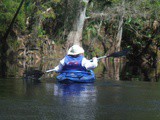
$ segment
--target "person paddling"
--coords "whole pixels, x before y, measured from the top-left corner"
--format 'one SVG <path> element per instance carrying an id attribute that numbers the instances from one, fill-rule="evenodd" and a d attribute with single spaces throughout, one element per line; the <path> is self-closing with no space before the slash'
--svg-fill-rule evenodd
<path id="1" fill-rule="evenodd" d="M 70 47 L 68 51 L 66 56 L 61 60 L 60 61 L 59 65 L 57 65 L 54 69 L 55 72 L 64 72 L 68 70 L 81 71 L 93 70 L 94 69 L 98 66 L 98 62 L 97 57 L 93 57 L 91 62 L 90 60 L 89 60 L 84 57 L 84 49 L 78 45 L 72 45 L 74 46 Z"/>

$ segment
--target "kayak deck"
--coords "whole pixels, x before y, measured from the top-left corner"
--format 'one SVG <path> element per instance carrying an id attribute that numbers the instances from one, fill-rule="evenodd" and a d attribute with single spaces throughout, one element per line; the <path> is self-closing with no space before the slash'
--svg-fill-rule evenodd
<path id="1" fill-rule="evenodd" d="M 91 70 L 89 71 L 67 71 L 60 73 L 57 77 L 58 82 L 65 83 L 76 83 L 74 82 L 79 83 L 93 83 L 95 80 L 95 75 L 93 71 Z"/>

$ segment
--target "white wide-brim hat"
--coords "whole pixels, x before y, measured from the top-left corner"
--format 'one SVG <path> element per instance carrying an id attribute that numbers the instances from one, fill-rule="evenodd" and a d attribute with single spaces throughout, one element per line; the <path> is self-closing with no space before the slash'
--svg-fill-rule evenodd
<path id="1" fill-rule="evenodd" d="M 70 55 L 76 55 L 84 53 L 84 49 L 78 45 L 72 45 L 74 46 L 70 47 L 67 54 Z"/>

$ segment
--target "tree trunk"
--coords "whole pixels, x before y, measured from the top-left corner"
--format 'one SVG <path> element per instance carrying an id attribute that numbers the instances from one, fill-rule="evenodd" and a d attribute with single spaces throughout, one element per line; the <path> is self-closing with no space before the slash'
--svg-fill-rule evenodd
<path id="1" fill-rule="evenodd" d="M 23 4 L 23 2 L 26 0 L 22 0 L 13 18 L 4 36 L 3 35 L 2 44 L 2 48 L 4 51 L 5 53 L 8 49 L 7 38 L 10 32 L 10 30 L 11 30 L 15 20 Z"/>
<path id="2" fill-rule="evenodd" d="M 2 74 L 1 72 L 2 76 L 2 77 L 6 77 L 7 68 L 6 64 L 7 60 L 7 53 L 8 47 L 7 38 L 10 32 L 10 30 L 11 30 L 17 16 L 25 0 L 22 0 L 13 18 L 5 34 L 1 40 L 2 45 L 1 58 L 2 56 L 1 63 L 1 70 Z"/>
<path id="3" fill-rule="evenodd" d="M 79 7 L 80 6 L 78 11 L 80 12 L 78 13 L 74 13 L 78 15 L 77 16 L 73 25 L 73 30 L 71 31 L 70 32 L 68 35 L 66 43 L 66 50 L 70 49 L 68 48 L 70 47 L 74 44 L 82 45 L 81 44 L 82 36 L 83 28 L 86 17 L 86 11 L 89 0 L 81 0 L 80 3 Z"/>
<path id="4" fill-rule="evenodd" d="M 124 3 L 125 5 L 125 0 L 124 0 L 122 4 L 122 9 L 123 7 L 122 11 L 122 15 L 119 22 L 118 31 L 116 39 L 116 46 L 115 50 L 118 51 L 120 51 L 122 38 L 123 29 L 122 25 L 123 27 L 123 24 L 124 20 L 123 20 L 125 12 L 125 7 Z"/>

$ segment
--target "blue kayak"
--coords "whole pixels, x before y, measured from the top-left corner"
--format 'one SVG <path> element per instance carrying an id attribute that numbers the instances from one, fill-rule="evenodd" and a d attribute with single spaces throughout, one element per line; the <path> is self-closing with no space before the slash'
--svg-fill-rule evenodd
<path id="1" fill-rule="evenodd" d="M 57 77 L 58 82 L 67 83 L 75 83 L 73 82 L 80 83 L 93 83 L 95 80 L 95 75 L 93 71 L 92 70 L 88 71 L 76 71 L 71 70 L 67 71 L 60 73 Z"/>

